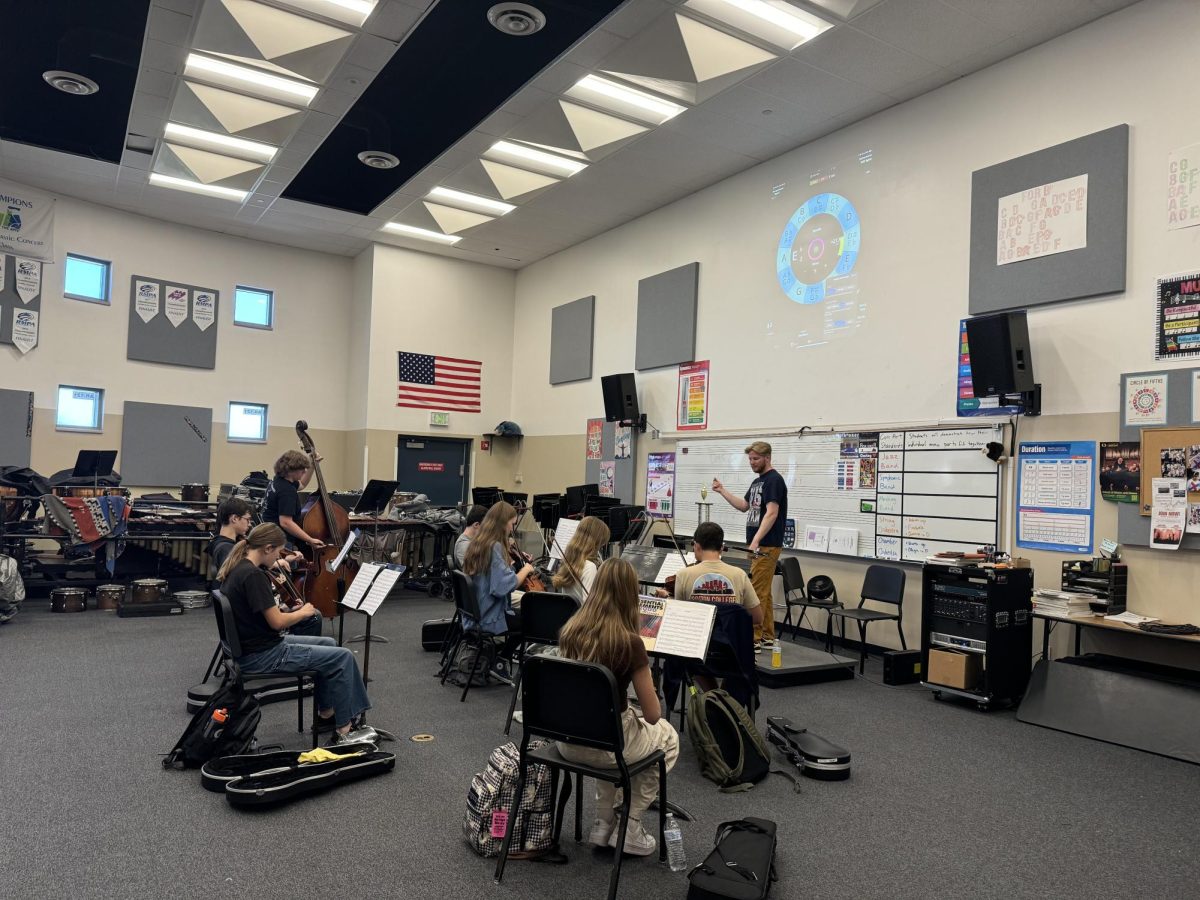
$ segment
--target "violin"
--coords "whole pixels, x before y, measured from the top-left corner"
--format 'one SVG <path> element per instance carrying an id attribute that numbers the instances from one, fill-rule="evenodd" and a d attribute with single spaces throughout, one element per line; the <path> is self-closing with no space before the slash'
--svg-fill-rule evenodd
<path id="1" fill-rule="evenodd" d="M 275 568 L 266 571 L 271 582 L 272 592 L 275 598 L 277 607 L 283 611 L 290 612 L 299 609 L 305 602 L 300 590 L 287 574 Z"/>
<path id="2" fill-rule="evenodd" d="M 534 564 L 531 556 L 521 551 L 514 540 L 510 540 L 508 547 L 515 572 L 520 570 L 523 566 Z M 535 569 L 525 580 L 523 587 L 525 591 L 536 592 L 543 592 L 547 590 L 545 582 Z"/>

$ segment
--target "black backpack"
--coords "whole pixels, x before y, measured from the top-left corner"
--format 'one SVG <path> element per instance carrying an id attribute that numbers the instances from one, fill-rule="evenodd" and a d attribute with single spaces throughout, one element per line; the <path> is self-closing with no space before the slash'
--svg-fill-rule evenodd
<path id="1" fill-rule="evenodd" d="M 251 752 L 256 744 L 255 733 L 261 718 L 260 706 L 253 696 L 243 691 L 237 680 L 227 678 L 200 711 L 195 714 L 176 744 L 163 760 L 163 767 L 179 769 L 200 767 L 211 759 Z M 224 723 L 214 719 L 214 712 L 223 711 Z"/>

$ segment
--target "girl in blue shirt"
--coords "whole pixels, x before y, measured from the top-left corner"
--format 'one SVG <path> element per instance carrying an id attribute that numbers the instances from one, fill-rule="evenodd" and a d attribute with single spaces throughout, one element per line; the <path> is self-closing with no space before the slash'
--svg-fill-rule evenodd
<path id="1" fill-rule="evenodd" d="M 479 605 L 481 627 L 486 633 L 497 634 L 519 630 L 519 623 L 511 603 L 511 592 L 521 587 L 535 568 L 529 563 L 514 571 L 508 548 L 508 540 L 513 534 L 518 516 L 513 506 L 501 500 L 490 507 L 464 556 L 463 571 L 472 580 Z M 474 627 L 474 620 L 464 614 L 466 627 Z"/>

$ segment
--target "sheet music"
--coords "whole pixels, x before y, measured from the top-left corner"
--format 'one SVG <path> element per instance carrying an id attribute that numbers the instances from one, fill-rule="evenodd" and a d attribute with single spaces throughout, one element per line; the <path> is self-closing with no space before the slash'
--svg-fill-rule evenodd
<path id="1" fill-rule="evenodd" d="M 341 601 L 342 604 L 352 609 L 358 609 L 362 600 L 366 595 L 368 590 L 378 574 L 383 569 L 382 565 L 371 563 L 364 563 L 360 567 L 358 572 L 350 585 Z"/>
<path id="2" fill-rule="evenodd" d="M 328 563 L 328 571 L 332 572 L 337 570 L 343 563 L 349 551 L 359 536 L 359 531 L 356 529 L 351 531 L 346 541 L 341 550 L 334 560 Z"/>
<path id="3" fill-rule="evenodd" d="M 668 577 L 674 575 L 682 569 L 695 563 L 695 557 L 693 553 L 689 553 L 685 554 L 686 558 L 681 557 L 679 553 L 671 552 L 664 561 L 659 569 L 655 579 L 655 583 L 664 583 Z"/>
<path id="4" fill-rule="evenodd" d="M 550 551 L 551 559 L 562 559 L 565 550 L 578 527 L 580 520 L 564 518 L 559 519 Z"/>
<path id="5" fill-rule="evenodd" d="M 400 566 L 395 568 L 384 568 L 375 579 L 365 597 L 357 608 L 359 611 L 373 616 L 395 585 L 403 571 L 404 567 Z"/>
<path id="6" fill-rule="evenodd" d="M 641 619 L 640 633 L 647 650 L 658 655 L 668 655 L 703 660 L 706 655 L 716 612 L 715 607 L 709 604 L 686 601 L 665 600 L 641 595 L 639 599 Z"/>

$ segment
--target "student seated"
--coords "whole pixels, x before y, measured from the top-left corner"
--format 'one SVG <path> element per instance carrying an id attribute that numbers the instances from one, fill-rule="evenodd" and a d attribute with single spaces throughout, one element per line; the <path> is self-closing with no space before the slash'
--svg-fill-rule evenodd
<path id="1" fill-rule="evenodd" d="M 253 528 L 243 541 L 234 546 L 218 574 L 223 594 L 228 598 L 243 654 L 234 661 L 247 674 L 272 673 L 291 674 L 307 670 L 316 670 L 315 690 L 319 712 L 317 731 L 334 731 L 334 743 L 372 740 L 377 734 L 369 727 L 355 728 L 354 723 L 371 706 L 354 656 L 348 649 L 336 646 L 334 638 L 280 633 L 319 614 L 309 602 L 292 612 L 284 612 L 277 606 L 266 570 L 278 560 L 285 546 L 285 534 L 277 525 L 266 523 Z"/>
<path id="2" fill-rule="evenodd" d="M 647 651 L 639 633 L 640 619 L 637 574 L 629 562 L 616 558 L 604 561 L 598 568 L 587 603 L 560 630 L 559 651 L 563 658 L 598 663 L 611 670 L 625 705 L 622 715 L 625 761 L 634 762 L 657 750 L 663 750 L 668 771 L 678 758 L 679 742 L 675 729 L 661 715 L 661 706 L 652 680 Z M 658 794 L 658 769 L 653 767 L 632 778 L 629 818 L 623 852 L 646 857 L 657 851 L 656 838 L 642 826 L 643 815 Z M 616 847 L 618 798 L 614 784 L 596 780 L 597 816 L 589 835 L 590 844 Z M 558 750 L 567 759 L 596 767 L 616 767 L 613 753 L 559 743 Z M 640 712 L 625 699 L 631 683 L 640 707 Z"/>
<path id="3" fill-rule="evenodd" d="M 501 649 L 501 655 L 508 655 L 519 642 L 519 617 L 512 606 L 511 592 L 521 587 L 534 570 L 533 564 L 525 564 L 516 570 L 511 560 L 509 541 L 513 535 L 518 516 L 514 507 L 501 500 L 490 507 L 480 524 L 478 532 L 471 541 L 464 556 L 462 572 L 472 579 L 481 616 L 480 627 L 486 633 L 496 635 L 508 634 L 509 638 Z M 477 623 L 464 613 L 464 627 L 473 628 Z"/>
<path id="4" fill-rule="evenodd" d="M 567 594 L 583 603 L 590 592 L 601 558 L 601 550 L 610 542 L 610 528 L 601 520 L 593 515 L 582 519 L 566 548 L 561 548 L 564 558 L 552 580 L 554 591 Z"/>
<path id="5" fill-rule="evenodd" d="M 453 556 L 458 568 L 462 568 L 466 552 L 472 539 L 478 534 L 480 525 L 487 513 L 487 507 L 477 504 L 469 509 L 465 518 L 463 531 L 456 540 L 453 550 Z"/>

